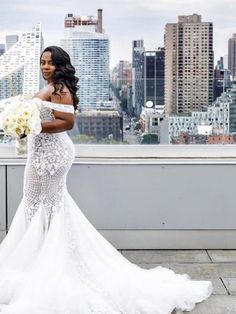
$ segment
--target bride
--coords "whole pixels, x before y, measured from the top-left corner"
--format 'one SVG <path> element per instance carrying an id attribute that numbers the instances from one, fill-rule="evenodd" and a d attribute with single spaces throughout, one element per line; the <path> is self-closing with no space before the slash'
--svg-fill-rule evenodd
<path id="1" fill-rule="evenodd" d="M 41 56 L 40 61 L 42 74 L 48 85 L 37 93 L 32 101 L 36 103 L 40 111 L 42 126 L 42 132 L 37 135 L 28 135 L 28 157 L 24 175 L 23 197 L 20 203 L 8 233 L 0 247 L 0 314 L 163 314 L 169 314 L 175 311 L 192 310 L 197 302 L 201 302 L 209 297 L 213 290 L 212 283 L 208 281 L 194 281 L 186 274 L 182 275 L 176 274 L 171 270 L 160 266 L 147 270 L 141 268 L 130 262 L 111 245 L 93 226 L 83 214 L 68 192 L 66 184 L 66 177 L 75 156 L 74 145 L 65 131 L 73 127 L 78 99 L 76 95 L 78 80 L 68 54 L 62 49 L 53 45 L 45 49 Z"/>

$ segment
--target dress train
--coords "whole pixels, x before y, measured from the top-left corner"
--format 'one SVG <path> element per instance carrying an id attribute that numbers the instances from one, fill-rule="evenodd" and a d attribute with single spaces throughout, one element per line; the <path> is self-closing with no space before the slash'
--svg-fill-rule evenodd
<path id="1" fill-rule="evenodd" d="M 1 314 L 149 314 L 171 314 L 174 309 L 191 311 L 196 304 L 208 298 L 213 291 L 212 282 L 192 280 L 187 274 L 182 275 L 176 274 L 170 269 L 158 266 L 148 270 L 139 267 L 129 261 L 98 232 L 81 211 L 68 192 L 66 184 L 66 176 L 74 159 L 74 147 L 66 132 L 55 134 L 42 134 L 30 137 L 28 145 L 29 152 L 24 176 L 24 193 L 8 233 L 0 247 L 0 304 Z M 52 110 L 68 110 L 68 106 L 60 107 L 60 105 L 45 102 L 38 99 L 37 103 L 40 109 L 43 122 L 54 119 Z"/>

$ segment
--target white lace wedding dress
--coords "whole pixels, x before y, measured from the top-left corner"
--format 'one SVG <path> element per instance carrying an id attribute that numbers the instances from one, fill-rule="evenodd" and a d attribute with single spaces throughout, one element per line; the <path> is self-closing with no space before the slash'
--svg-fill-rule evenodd
<path id="1" fill-rule="evenodd" d="M 0 247 L 0 304 L 1 314 L 150 314 L 170 314 L 174 309 L 191 311 L 195 305 L 209 297 L 213 289 L 210 281 L 192 281 L 187 274 L 175 274 L 172 270 L 159 266 L 149 270 L 143 269 L 130 262 L 124 257 L 99 233 L 87 219 L 68 193 L 66 183 L 66 176 L 74 158 L 74 145 L 65 131 L 58 133 L 41 133 L 35 136 L 28 136 L 28 157 L 24 175 L 24 193 L 8 233 Z M 35 98 L 36 102 L 40 109 L 42 122 L 54 120 L 53 109 L 68 112 L 73 112 L 73 106 L 48 103 Z"/>

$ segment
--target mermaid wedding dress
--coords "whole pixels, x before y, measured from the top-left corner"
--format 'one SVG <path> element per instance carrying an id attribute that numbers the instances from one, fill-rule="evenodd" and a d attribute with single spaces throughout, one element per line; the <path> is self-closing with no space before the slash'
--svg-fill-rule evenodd
<path id="1" fill-rule="evenodd" d="M 213 290 L 211 281 L 194 281 L 186 274 L 175 274 L 172 270 L 159 266 L 149 270 L 143 269 L 130 262 L 111 245 L 93 226 L 87 219 L 68 193 L 66 183 L 66 176 L 75 156 L 73 144 L 66 132 L 58 133 L 42 133 L 28 136 L 28 157 L 24 175 L 24 193 L 8 233 L 0 247 L 0 314 L 158 314 L 170 314 L 175 309 L 179 311 L 192 310 L 197 302 L 201 302 L 210 296 Z M 66 112 L 73 112 L 73 107 L 68 105 L 55 104 L 35 98 L 32 100 L 39 106 L 42 122 L 54 120 L 53 109 Z"/>

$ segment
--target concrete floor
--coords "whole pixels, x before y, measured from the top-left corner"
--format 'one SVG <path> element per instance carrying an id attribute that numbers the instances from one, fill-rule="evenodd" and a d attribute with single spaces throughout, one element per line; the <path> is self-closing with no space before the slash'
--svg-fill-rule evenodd
<path id="1" fill-rule="evenodd" d="M 199 280 L 204 279 L 212 281 L 214 288 L 213 294 L 206 301 L 199 303 L 191 313 L 192 314 L 236 314 L 236 250 L 119 250 L 124 256 L 132 262 L 144 268 L 151 268 L 160 265 L 164 267 L 170 268 L 176 272 L 182 274 L 187 273 L 193 279 Z M 191 312 L 182 312 L 187 313 Z"/>

